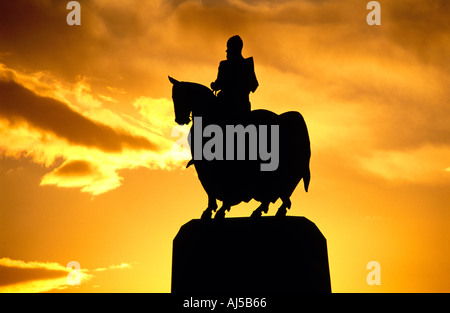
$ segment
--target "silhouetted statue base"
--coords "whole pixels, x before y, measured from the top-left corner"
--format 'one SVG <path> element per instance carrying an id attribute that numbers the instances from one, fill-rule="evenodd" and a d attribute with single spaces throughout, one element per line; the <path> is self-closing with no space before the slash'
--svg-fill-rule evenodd
<path id="1" fill-rule="evenodd" d="M 244 218 L 228 218 L 218 221 L 212 221 L 192 220 L 182 227 L 173 242 L 172 287 L 172 293 L 228 293 L 250 292 L 273 293 L 314 292 L 330 293 L 331 289 L 326 240 L 315 224 L 303 217 L 263 217 L 258 219 Z"/>

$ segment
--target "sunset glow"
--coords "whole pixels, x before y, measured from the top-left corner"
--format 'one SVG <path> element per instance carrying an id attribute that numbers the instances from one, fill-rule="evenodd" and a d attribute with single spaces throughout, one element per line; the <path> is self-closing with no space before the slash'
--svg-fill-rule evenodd
<path id="1" fill-rule="evenodd" d="M 450 2 L 445 0 L 424 1 L 416 0 L 381 1 L 381 25 L 369 26 L 366 22 L 368 1 L 256 0 L 159 0 L 143 1 L 97 0 L 81 1 L 81 25 L 68 26 L 66 1 L 46 0 L 0 2 L 0 292 L 170 292 L 172 241 L 182 224 L 199 217 L 207 205 L 207 197 L 192 166 L 186 169 L 186 155 L 173 145 L 189 127 L 175 127 L 170 76 L 182 81 L 196 82 L 208 86 L 216 79 L 219 62 L 225 58 L 226 39 L 239 33 L 244 42 L 243 56 L 254 58 L 259 87 L 250 97 L 253 109 L 265 108 L 278 113 L 293 110 L 303 113 L 311 140 L 311 183 L 306 194 L 300 184 L 291 198 L 293 206 L 287 215 L 304 216 L 316 224 L 327 239 L 332 292 L 450 292 L 449 210 L 450 196 Z M 373 260 L 381 265 L 381 285 L 368 286 L 366 265 Z M 233 207 L 228 217 L 249 216 L 259 204 L 253 201 Z M 67 284 L 70 260 L 80 263 L 80 285 Z M 271 205 L 268 215 L 274 215 L 281 201 Z"/>

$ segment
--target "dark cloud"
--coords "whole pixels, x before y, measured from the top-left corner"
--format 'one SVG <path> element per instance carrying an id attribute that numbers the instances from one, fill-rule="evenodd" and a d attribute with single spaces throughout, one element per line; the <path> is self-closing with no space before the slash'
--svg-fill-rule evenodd
<path id="1" fill-rule="evenodd" d="M 38 96 L 31 91 L 13 81 L 0 81 L 0 116 L 8 120 L 12 123 L 19 121 L 25 121 L 31 126 L 54 134 L 59 137 L 64 139 L 73 144 L 97 148 L 106 152 L 119 152 L 126 148 L 138 149 L 157 150 L 157 146 L 145 138 L 136 136 L 118 131 L 106 125 L 95 122 L 72 110 L 65 104 L 57 100 L 51 98 Z"/>
<path id="2" fill-rule="evenodd" d="M 77 73 L 76 61 L 81 61 L 85 62 L 90 60 L 91 47 L 80 47 L 79 43 L 86 40 L 91 36 L 86 27 L 90 24 L 89 19 L 82 19 L 86 26 L 74 27 L 67 26 L 66 15 L 70 12 L 66 9 L 67 1 L 43 0 L 31 1 L 19 0 L 17 1 L 0 1 L 0 40 L 2 44 L 1 51 L 9 53 L 8 60 L 15 64 L 20 64 L 33 70 L 37 69 L 54 70 L 64 64 L 67 77 L 73 78 Z"/>
<path id="3" fill-rule="evenodd" d="M 329 92 L 333 99 L 338 99 L 344 104 L 349 103 L 360 114 L 360 118 L 352 122 L 357 123 L 366 120 L 366 127 L 370 127 L 374 148 L 392 150 L 407 150 L 416 149 L 425 145 L 450 146 L 450 108 L 448 104 L 450 100 L 450 89 L 446 89 L 447 84 L 431 73 L 424 70 L 410 71 L 403 64 L 400 70 L 394 66 L 385 66 L 381 63 L 375 76 L 373 72 L 367 71 L 367 77 L 362 77 L 358 80 L 352 77 L 338 77 L 334 83 L 334 88 Z M 402 78 L 400 73 L 405 73 Z"/>
<path id="4" fill-rule="evenodd" d="M 328 92 L 342 100 L 354 102 L 361 98 L 361 109 L 373 112 L 374 131 L 383 138 L 385 147 L 414 147 L 426 143 L 445 144 L 448 137 L 448 94 L 440 94 L 441 99 L 428 99 L 415 92 L 427 87 L 412 83 L 399 92 L 395 83 L 389 81 L 389 75 L 396 71 L 396 65 L 420 66 L 415 75 L 428 66 L 433 67 L 443 80 L 437 83 L 444 88 L 449 85 L 450 56 L 450 2 L 446 0 L 423 1 L 419 0 L 387 1 L 381 2 L 381 27 L 371 27 L 366 24 L 367 1 L 345 0 L 207 1 L 174 0 L 157 2 L 141 1 L 79 1 L 82 8 L 82 26 L 70 27 L 64 22 L 67 14 L 66 1 L 46 0 L 35 1 L 17 0 L 0 2 L 0 52 L 11 68 L 18 64 L 22 67 L 49 71 L 70 81 L 78 74 L 115 82 L 117 87 L 124 88 L 133 97 L 150 94 L 154 97 L 170 97 L 170 89 L 166 75 L 172 75 L 183 80 L 191 80 L 187 74 L 200 67 L 205 78 L 214 79 L 220 58 L 225 57 L 225 44 L 228 37 L 238 33 L 244 38 L 244 54 L 254 56 L 257 74 L 260 66 L 274 68 L 284 73 L 294 74 L 300 81 L 300 87 L 316 93 Z M 386 64 L 386 78 L 362 79 L 358 70 L 346 71 L 349 66 L 357 68 L 360 63 L 362 72 L 371 64 L 379 68 Z M 270 88 L 261 76 L 260 89 Z M 330 86 L 338 90 L 330 92 Z M 104 144 L 111 148 L 114 143 Z"/>
<path id="5" fill-rule="evenodd" d="M 0 286 L 6 286 L 25 282 L 39 280 L 49 279 L 62 278 L 68 275 L 68 271 L 58 270 L 53 270 L 42 268 L 28 268 L 12 267 L 0 265 Z"/>
<path id="6" fill-rule="evenodd" d="M 337 3 L 329 5 L 330 1 L 249 1 L 245 2 L 213 1 L 163 1 L 159 7 L 145 1 L 135 1 L 126 5 L 121 1 L 81 1 L 81 26 L 68 26 L 65 19 L 68 12 L 65 1 L 46 0 L 36 1 L 17 0 L 0 2 L 0 53 L 7 53 L 3 62 L 14 68 L 19 67 L 34 71 L 43 70 L 51 72 L 67 81 L 73 81 L 77 75 L 99 78 L 126 87 L 127 91 L 143 94 L 151 92 L 162 98 L 161 85 L 166 84 L 167 74 L 176 75 L 173 70 L 180 67 L 217 66 L 220 57 L 225 57 L 225 43 L 230 35 L 243 34 L 249 53 L 254 54 L 258 46 L 276 50 L 282 40 L 297 41 L 297 33 L 276 33 L 277 25 L 293 24 L 297 25 L 334 24 L 346 18 L 351 10 L 340 10 Z M 273 53 L 260 51 L 261 57 L 269 55 L 268 61 L 275 65 L 279 55 L 270 58 Z M 281 65 L 286 67 L 285 62 L 280 61 Z"/>
<path id="7" fill-rule="evenodd" d="M 119 86 L 126 89 L 128 94 L 134 94 L 126 99 L 132 101 L 133 97 L 147 94 L 151 92 L 159 97 L 165 96 L 170 88 L 167 83 L 167 76 L 177 63 L 182 64 L 189 63 L 189 60 L 197 62 L 204 60 L 208 55 L 207 50 L 195 49 L 193 45 L 203 44 L 206 37 L 195 33 L 187 33 L 193 29 L 174 24 L 170 10 L 165 10 L 148 1 L 134 1 L 126 4 L 122 1 L 100 1 L 80 0 L 81 10 L 81 26 L 68 26 L 65 19 L 69 12 L 66 8 L 67 1 L 45 0 L 38 1 L 17 0 L 15 1 L 0 1 L 0 59 L 11 68 L 20 68 L 31 72 L 48 71 L 65 81 L 74 82 L 78 76 L 94 78 L 100 85 Z M 92 85 L 94 93 L 104 86 Z M 167 86 L 163 92 L 161 86 Z"/>
<path id="8" fill-rule="evenodd" d="M 390 1 L 383 4 L 383 11 L 382 15 L 384 23 L 385 30 L 393 44 L 400 46 L 419 58 L 423 62 L 437 67 L 449 71 L 450 67 L 449 57 L 450 53 L 450 21 L 449 17 L 450 7 L 450 2 L 446 0 L 420 1 L 421 0 L 405 0 L 403 1 Z"/>
<path id="9" fill-rule="evenodd" d="M 79 1 L 82 9 L 82 25 L 77 27 L 68 26 L 65 20 L 67 13 L 65 1 L 47 0 L 35 1 L 17 0 L 0 2 L 0 31 L 1 53 L 10 53 L 6 60 L 35 69 L 46 69 L 71 80 L 79 74 L 113 80 L 120 76 L 131 82 L 129 87 L 140 86 L 150 88 L 166 77 L 170 68 L 175 68 L 178 63 L 210 64 L 216 60 L 218 52 L 223 52 L 227 37 L 236 33 L 246 34 L 251 47 L 265 47 L 259 52 L 262 56 L 271 55 L 270 50 L 285 46 L 283 42 L 305 40 L 305 33 L 310 41 L 315 42 L 325 39 L 318 48 L 344 53 L 360 48 L 370 37 L 370 29 L 365 22 L 367 2 L 355 0 L 330 1 L 308 0 L 260 1 L 185 1 L 181 0 L 163 1 L 158 6 L 146 1 L 133 1 L 125 6 L 122 1 Z M 401 46 L 413 53 L 433 63 L 441 62 L 443 57 L 449 53 L 449 20 L 446 13 L 450 10 L 450 3 L 445 0 L 425 1 L 417 0 L 382 2 L 382 20 L 383 40 L 388 38 L 392 44 Z M 277 66 L 276 57 L 266 59 Z M 279 28 L 288 25 L 293 25 L 304 28 Z"/>
<path id="10" fill-rule="evenodd" d="M 88 175 L 92 174 L 93 170 L 92 166 L 89 162 L 85 161 L 78 160 L 76 161 L 70 161 L 64 164 L 56 170 L 55 170 L 54 174 L 58 176 L 81 176 Z"/>

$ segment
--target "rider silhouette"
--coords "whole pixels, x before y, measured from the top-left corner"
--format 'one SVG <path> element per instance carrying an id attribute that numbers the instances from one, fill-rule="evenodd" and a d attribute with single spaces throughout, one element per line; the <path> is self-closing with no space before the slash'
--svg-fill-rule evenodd
<path id="1" fill-rule="evenodd" d="M 219 66 L 217 80 L 211 83 L 211 88 L 215 91 L 220 91 L 218 95 L 218 100 L 230 117 L 239 119 L 244 117 L 251 111 L 249 97 L 250 91 L 254 93 L 259 85 L 255 75 L 253 57 L 246 58 L 242 57 L 243 40 L 237 35 L 230 38 L 227 42 L 227 60 L 221 61 Z"/>

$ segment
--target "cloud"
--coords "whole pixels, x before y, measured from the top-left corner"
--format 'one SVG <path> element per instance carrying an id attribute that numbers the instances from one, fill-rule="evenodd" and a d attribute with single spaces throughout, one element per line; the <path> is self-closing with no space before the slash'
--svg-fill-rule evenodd
<path id="1" fill-rule="evenodd" d="M 307 122 L 313 124 L 320 123 L 320 129 L 311 129 L 317 133 L 333 133 L 337 130 L 346 132 L 341 146 L 357 141 L 357 146 L 379 150 L 406 151 L 428 145 L 450 145 L 450 108 L 449 73 L 450 23 L 445 13 L 449 6 L 448 1 L 437 1 L 430 4 L 415 0 L 382 3 L 382 27 L 371 27 L 364 21 L 368 12 L 364 3 L 355 0 L 335 1 L 229 1 L 207 2 L 175 1 L 175 25 L 185 25 L 191 34 L 201 34 L 212 39 L 207 44 L 216 52 L 217 38 L 221 38 L 223 47 L 227 34 L 231 35 L 235 30 L 244 35 L 244 51 L 254 55 L 260 86 L 251 104 L 280 107 L 285 98 L 290 101 L 284 107 L 305 110 L 311 114 Z M 268 88 L 274 97 L 267 97 Z M 266 91 L 265 98 L 257 96 Z M 329 144 L 327 138 L 320 143 Z"/>
<path id="2" fill-rule="evenodd" d="M 365 170 L 375 175 L 391 181 L 399 181 L 417 183 L 423 184 L 430 183 L 448 182 L 450 176 L 444 171 L 448 170 L 448 164 L 450 164 L 450 147 L 437 147 L 429 145 L 414 150 L 406 151 L 391 150 L 385 151 L 373 151 L 368 155 L 360 158 L 360 164 Z"/>
<path id="3" fill-rule="evenodd" d="M 75 268 L 70 266 L 70 261 L 66 267 L 54 262 L 43 262 L 15 260 L 10 258 L 0 258 L 0 293 L 29 293 L 50 292 L 56 290 L 60 290 L 68 288 L 72 285 L 74 277 L 72 272 Z M 91 272 L 103 272 L 113 270 L 129 269 L 133 266 L 131 264 L 122 262 L 120 264 L 97 268 L 92 270 L 84 269 L 79 269 L 76 278 L 80 280 L 80 285 L 84 284 L 96 278 Z"/>
<path id="4" fill-rule="evenodd" d="M 92 165 L 85 161 L 69 161 L 71 162 L 67 162 L 60 167 L 55 170 L 55 175 L 64 176 L 83 176 L 92 174 L 93 170 Z"/>
<path id="5" fill-rule="evenodd" d="M 94 94 L 87 79 L 82 79 L 73 84 L 60 81 L 48 73 L 25 73 L 14 70 L 2 65 L 0 71 L 0 155 L 17 158 L 29 155 L 33 161 L 50 166 L 62 160 L 60 164 L 42 178 L 41 185 L 52 185 L 68 188 L 81 188 L 81 191 L 97 195 L 119 187 L 123 180 L 117 172 L 122 169 L 132 169 L 140 167 L 169 169 L 178 167 L 179 160 L 173 157 L 171 148 L 174 141 L 171 137 L 171 126 L 174 120 L 169 111 L 174 109 L 172 103 L 166 99 L 153 99 L 149 97 L 141 97 L 134 99 L 131 108 L 136 108 L 135 115 L 111 111 L 104 102 Z M 112 89 L 120 94 L 124 92 L 120 89 Z"/>
<path id="6" fill-rule="evenodd" d="M 36 1 L 31 4 L 24 0 L 2 2 L 0 6 L 0 38 L 5 44 L 3 50 L 12 52 L 9 60 L 32 69 L 43 67 L 69 80 L 78 75 L 108 79 L 116 83 L 126 84 L 129 89 L 150 90 L 160 98 L 162 82 L 170 70 L 188 73 L 192 67 L 208 66 L 217 63 L 217 57 L 223 55 L 226 38 L 238 32 L 245 37 L 244 49 L 257 53 L 260 61 L 270 61 L 272 66 L 299 71 L 308 66 L 310 55 L 345 55 L 352 56 L 358 53 L 382 53 L 390 45 L 401 47 L 412 54 L 440 67 L 448 47 L 449 22 L 444 13 L 448 11 L 448 3 L 444 0 L 436 0 L 430 5 L 419 0 L 396 1 L 382 4 L 382 37 L 365 23 L 367 13 L 366 4 L 358 0 L 326 1 L 295 0 L 279 1 L 243 1 L 239 0 L 219 1 L 130 1 L 124 6 L 123 1 L 113 0 L 80 1 L 82 9 L 82 27 L 70 27 L 65 24 L 66 5 L 57 1 Z M 127 77 L 126 82 L 118 77 Z M 298 61 L 298 56 L 306 56 Z M 32 27 L 34 32 L 27 32 Z"/>
<path id="7" fill-rule="evenodd" d="M 65 25 L 66 7 L 57 1 L 36 1 L 31 4 L 19 0 L 0 3 L 0 39 L 3 44 L 0 57 L 11 68 L 25 68 L 34 75 L 21 75 L 19 83 L 34 94 L 58 101 L 70 110 L 87 119 L 96 136 L 87 139 L 84 127 L 79 139 L 71 128 L 63 133 L 57 127 L 66 127 L 43 117 L 25 116 L 23 108 L 15 108 L 16 120 L 2 123 L 4 146 L 17 147 L 17 151 L 32 151 L 34 157 L 51 165 L 55 157 L 63 155 L 63 166 L 75 161 L 83 161 L 90 165 L 90 172 L 66 175 L 56 169 L 45 177 L 43 183 L 64 187 L 77 186 L 88 192 L 115 188 L 122 183 L 117 170 L 142 166 L 171 168 L 174 163 L 170 154 L 170 126 L 173 121 L 169 107 L 170 84 L 166 81 L 168 73 L 181 80 L 193 80 L 207 84 L 215 78 L 219 61 L 223 58 L 227 37 L 239 33 L 244 39 L 244 55 L 253 55 L 260 87 L 252 99 L 252 106 L 279 110 L 298 110 L 305 114 L 315 149 L 332 149 L 343 158 L 353 157 L 362 169 L 386 168 L 387 160 L 411 152 L 425 162 L 424 155 L 415 153 L 424 147 L 431 147 L 443 160 L 450 139 L 449 76 L 450 23 L 446 13 L 450 9 L 448 1 L 436 0 L 431 4 L 418 0 L 407 0 L 382 3 L 381 27 L 369 27 L 365 21 L 368 3 L 355 0 L 329 1 L 296 0 L 274 1 L 233 0 L 213 1 L 132 1 L 125 5 L 119 0 L 80 1 L 82 9 L 82 26 L 76 28 Z M 150 149 L 142 138 L 162 150 L 152 154 L 149 150 L 124 154 L 124 149 Z M 23 127 L 18 128 L 17 119 L 25 120 L 30 127 L 41 127 L 46 131 L 37 133 Z M 48 72 L 53 74 L 56 82 L 48 83 Z M 4 154 L 18 155 L 10 147 Z M 66 145 L 62 154 L 55 147 Z M 75 79 L 78 87 L 68 86 Z M 115 152 L 122 154 L 120 158 L 112 157 Z M 84 150 L 73 148 L 79 144 Z M 101 149 L 101 155 L 92 149 Z"/>
<path id="8" fill-rule="evenodd" d="M 57 263 L 51 262 L 27 262 L 20 260 L 16 260 L 8 258 L 0 258 L 0 292 L 10 293 L 11 292 L 23 292 L 28 293 L 41 292 L 45 292 L 57 289 L 64 289 L 69 286 L 67 278 L 72 269 L 63 266 Z M 86 270 L 80 270 L 79 274 L 80 283 L 84 283 L 94 277 L 90 274 L 88 274 Z"/>
<path id="9" fill-rule="evenodd" d="M 110 127 L 93 121 L 76 112 L 64 104 L 57 100 L 47 97 L 41 97 L 13 81 L 0 81 L 0 116 L 7 119 L 10 123 L 16 123 L 23 120 L 31 126 L 53 134 L 64 139 L 73 144 L 97 148 L 107 152 L 120 152 L 123 148 L 157 150 L 156 144 L 151 143 L 148 139 L 117 131 Z"/>
<path id="10" fill-rule="evenodd" d="M 447 71 L 450 70 L 450 65 L 447 61 L 447 57 L 450 53 L 450 47 L 449 43 L 450 37 L 449 33 L 450 27 L 450 22 L 446 13 L 450 10 L 450 3 L 445 0 L 436 0 L 431 3 L 424 2 L 419 0 L 404 0 L 382 4 L 387 8 L 385 18 L 390 23 L 386 23 L 386 29 L 392 41 L 420 59 L 422 61 L 431 66 L 435 66 L 439 68 L 443 68 Z"/>
<path id="11" fill-rule="evenodd" d="M 44 175 L 41 181 L 41 186 L 50 185 L 55 185 L 59 187 L 72 188 L 81 188 L 81 192 L 88 192 L 94 195 L 96 195 L 115 189 L 121 185 L 122 178 L 118 175 L 116 171 L 118 167 L 109 167 L 105 165 L 91 163 L 83 160 L 69 160 L 64 163 L 53 171 Z"/>
<path id="12" fill-rule="evenodd" d="M 107 267 L 103 267 L 94 269 L 95 272 L 103 272 L 108 270 L 123 269 L 127 269 L 131 268 L 131 265 L 127 263 L 122 263 L 118 265 L 112 265 Z"/>
<path id="13" fill-rule="evenodd" d="M 137 98 L 133 104 L 134 106 L 139 112 L 149 125 L 147 126 L 149 127 L 161 135 L 168 132 L 172 129 L 172 124 L 174 120 L 173 107 L 172 101 L 165 98 L 158 99 L 154 99 L 149 97 L 142 97 Z"/>

